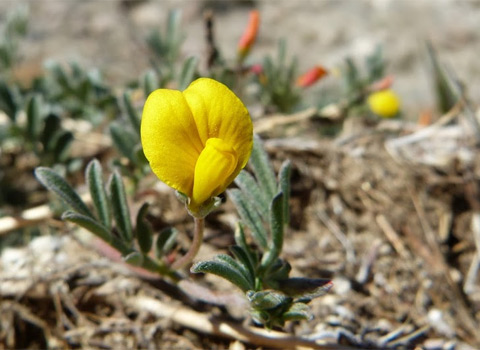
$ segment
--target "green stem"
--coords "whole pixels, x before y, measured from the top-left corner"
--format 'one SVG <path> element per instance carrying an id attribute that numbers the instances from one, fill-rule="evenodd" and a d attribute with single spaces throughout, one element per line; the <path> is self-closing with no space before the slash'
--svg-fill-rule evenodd
<path id="1" fill-rule="evenodd" d="M 182 257 L 171 265 L 171 268 L 174 270 L 180 269 L 191 263 L 197 254 L 200 248 L 201 244 L 203 240 L 204 228 L 204 218 L 194 217 L 194 235 L 192 243 L 187 253 Z"/>

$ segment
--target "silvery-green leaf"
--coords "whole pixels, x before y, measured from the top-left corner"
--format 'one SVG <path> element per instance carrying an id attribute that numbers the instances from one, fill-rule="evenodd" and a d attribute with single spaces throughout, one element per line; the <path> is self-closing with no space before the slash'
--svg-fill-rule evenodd
<path id="1" fill-rule="evenodd" d="M 211 273 L 221 277 L 227 280 L 238 287 L 245 292 L 251 289 L 250 283 L 238 269 L 225 261 L 216 259 L 212 260 L 199 262 L 193 265 L 191 269 L 191 273 Z"/>
<path id="2" fill-rule="evenodd" d="M 141 253 L 134 251 L 123 257 L 123 260 L 127 263 L 134 266 L 142 266 L 142 265 L 144 261 L 144 257 Z"/>
<path id="3" fill-rule="evenodd" d="M 141 251 L 146 254 L 151 250 L 153 242 L 153 231 L 150 223 L 146 220 L 146 216 L 148 212 L 149 203 L 144 203 L 137 213 L 136 226 L 135 232 L 138 243 Z"/>
<path id="4" fill-rule="evenodd" d="M 130 217 L 130 213 L 123 183 L 120 173 L 118 171 L 114 171 L 110 178 L 109 184 L 110 200 L 112 206 L 113 216 L 115 220 L 117 229 L 119 232 L 122 239 L 128 242 L 132 242 L 132 229 Z"/>
<path id="5" fill-rule="evenodd" d="M 32 142 L 36 141 L 40 133 L 42 119 L 41 112 L 41 104 L 39 95 L 33 95 L 30 99 L 27 105 L 26 116 L 27 114 L 27 122 L 26 129 L 28 138 Z"/>
<path id="6" fill-rule="evenodd" d="M 253 206 L 245 197 L 241 191 L 237 189 L 232 189 L 227 191 L 228 195 L 235 205 L 240 216 L 242 220 L 250 229 L 253 237 L 258 245 L 264 250 L 268 248 L 267 237 L 267 232 L 264 227 L 260 216 L 256 210 Z"/>
<path id="7" fill-rule="evenodd" d="M 254 135 L 254 142 L 251 155 L 249 162 L 258 183 L 262 185 L 265 192 L 267 201 L 270 201 L 275 195 L 277 191 L 276 179 L 274 171 L 269 160 L 268 156 L 263 147 L 263 143 L 260 138 L 256 135 Z"/>
<path id="8" fill-rule="evenodd" d="M 103 225 L 110 230 L 111 228 L 111 210 L 104 184 L 102 168 L 100 163 L 97 159 L 93 159 L 87 166 L 86 171 L 86 178 L 87 184 L 89 188 L 93 203 L 96 210 L 98 216 Z"/>
<path id="9" fill-rule="evenodd" d="M 71 186 L 66 182 L 64 178 L 49 168 L 43 167 L 39 167 L 35 169 L 35 174 L 38 180 L 48 189 L 54 192 L 61 198 L 75 211 L 79 213 L 89 217 L 93 219 L 94 217 L 91 212 L 82 200 Z"/>
<path id="10" fill-rule="evenodd" d="M 156 254 L 158 258 L 160 258 L 167 254 L 173 247 L 176 242 L 176 238 L 178 234 L 178 230 L 174 228 L 167 228 L 163 230 L 162 230 L 158 236 L 157 238 L 156 245 Z"/>
<path id="11" fill-rule="evenodd" d="M 137 112 L 132 104 L 130 95 L 128 92 L 124 92 L 123 96 L 123 100 L 126 111 L 127 116 L 130 123 L 134 131 L 138 133 L 139 136 L 140 134 L 140 118 Z"/>
<path id="12" fill-rule="evenodd" d="M 238 261 L 234 259 L 230 256 L 225 254 L 220 254 L 215 257 L 216 260 L 223 261 L 228 264 L 230 265 L 240 272 L 241 272 L 245 279 L 248 281 L 249 285 L 249 289 L 254 289 L 255 281 L 255 276 L 254 271 L 250 270 L 248 266 L 244 265 L 242 261 Z"/>
<path id="13" fill-rule="evenodd" d="M 71 211 L 67 211 L 62 215 L 62 219 L 72 222 L 86 229 L 94 234 L 109 244 L 112 240 L 111 232 L 105 227 L 94 219 L 85 215 Z"/>
<path id="14" fill-rule="evenodd" d="M 180 76 L 178 88 L 179 90 L 183 90 L 187 88 L 194 78 L 199 59 L 195 56 L 191 56 L 184 62 Z"/>
<path id="15" fill-rule="evenodd" d="M 266 219 L 268 215 L 268 209 L 269 203 L 266 196 L 264 192 L 251 174 L 244 170 L 242 170 L 239 174 L 234 181 L 236 185 L 240 188 L 264 219 Z"/>
<path id="16" fill-rule="evenodd" d="M 56 161 L 61 162 L 65 161 L 68 157 L 70 152 L 70 148 L 72 144 L 74 139 L 73 135 L 70 131 L 62 130 L 55 135 L 54 142 L 53 151 Z"/>
<path id="17" fill-rule="evenodd" d="M 290 216 L 289 209 L 290 189 L 291 167 L 291 162 L 287 160 L 282 165 L 279 172 L 278 177 L 278 191 L 283 193 L 283 206 L 284 210 L 283 217 L 284 224 L 288 224 L 290 219 L 289 216 Z"/>

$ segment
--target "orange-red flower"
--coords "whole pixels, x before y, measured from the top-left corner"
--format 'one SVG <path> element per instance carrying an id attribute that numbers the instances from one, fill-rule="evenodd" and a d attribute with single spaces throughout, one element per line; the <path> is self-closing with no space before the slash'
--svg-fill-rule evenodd
<path id="1" fill-rule="evenodd" d="M 256 39 L 258 32 L 260 21 L 260 14 L 258 10 L 251 10 L 249 17 L 249 21 L 245 31 L 239 41 L 238 46 L 238 57 L 241 62 L 248 54 Z"/>
<path id="2" fill-rule="evenodd" d="M 308 87 L 312 85 L 316 82 L 321 79 L 328 74 L 328 72 L 323 66 L 317 65 L 302 75 L 298 77 L 296 84 L 298 86 L 304 88 Z"/>

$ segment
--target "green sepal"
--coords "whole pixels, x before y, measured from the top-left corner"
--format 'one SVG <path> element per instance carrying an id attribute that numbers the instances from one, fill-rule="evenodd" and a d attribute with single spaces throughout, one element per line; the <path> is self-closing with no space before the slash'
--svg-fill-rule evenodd
<path id="1" fill-rule="evenodd" d="M 122 239 L 127 242 L 131 242 L 133 237 L 132 232 L 132 227 L 130 217 L 130 213 L 123 183 L 120 173 L 116 169 L 111 176 L 109 182 L 110 201 L 112 206 L 113 216 L 115 220 L 117 229 Z"/>
<path id="2" fill-rule="evenodd" d="M 66 182 L 64 178 L 49 168 L 43 167 L 37 167 L 35 170 L 35 175 L 40 182 L 48 189 L 52 191 L 58 195 L 70 208 L 77 212 L 93 219 L 94 219 L 94 216 L 82 200 L 71 186 Z"/>
<path id="3" fill-rule="evenodd" d="M 156 255 L 158 259 L 159 259 L 168 254 L 173 247 L 176 242 L 176 239 L 178 235 L 178 229 L 169 227 L 161 231 L 158 236 L 156 242 Z"/>
<path id="4" fill-rule="evenodd" d="M 85 173 L 86 181 L 89 188 L 92 200 L 97 213 L 98 217 L 104 226 L 109 230 L 111 229 L 111 210 L 108 199 L 104 184 L 103 177 L 102 167 L 100 163 L 97 159 L 93 159 L 87 166 Z"/>
<path id="5" fill-rule="evenodd" d="M 191 267 L 190 271 L 193 273 L 209 273 L 214 274 L 223 278 L 227 280 L 238 287 L 244 292 L 252 289 L 249 281 L 245 277 L 243 273 L 239 271 L 237 267 L 223 260 L 215 258 L 215 260 L 202 261 L 195 264 Z"/>
<path id="6" fill-rule="evenodd" d="M 182 204 L 187 205 L 189 200 L 188 196 L 185 194 L 179 191 L 175 191 L 175 194 L 177 198 Z"/>
<path id="7" fill-rule="evenodd" d="M 256 210 L 241 191 L 237 189 L 226 190 L 228 195 L 235 205 L 240 216 L 243 222 L 250 228 L 252 236 L 257 244 L 263 249 L 266 250 L 268 247 L 267 238 L 268 234 L 263 224 L 260 216 Z"/>
<path id="8" fill-rule="evenodd" d="M 62 220 L 70 221 L 86 229 L 94 234 L 104 241 L 108 243 L 112 243 L 112 236 L 110 230 L 94 219 L 90 217 L 76 212 L 71 211 L 67 211 L 62 214 Z"/>
<path id="9" fill-rule="evenodd" d="M 146 220 L 146 216 L 148 212 L 149 205 L 148 203 L 144 203 L 139 210 L 137 214 L 136 221 L 135 235 L 137 239 L 140 249 L 142 253 L 147 254 L 151 250 L 153 243 L 153 230 L 151 224 Z"/>

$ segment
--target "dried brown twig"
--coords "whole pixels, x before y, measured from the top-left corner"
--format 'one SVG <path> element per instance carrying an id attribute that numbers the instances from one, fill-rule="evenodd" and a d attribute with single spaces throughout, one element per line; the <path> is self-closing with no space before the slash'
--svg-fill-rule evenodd
<path id="1" fill-rule="evenodd" d="M 129 298 L 126 304 L 140 311 L 149 312 L 158 317 L 167 318 L 176 323 L 199 332 L 239 341 L 260 346 L 283 349 L 316 349 L 325 350 L 329 349 L 334 350 L 354 350 L 355 348 L 347 346 L 334 344 L 325 344 L 312 340 L 276 331 L 269 331 L 257 328 L 245 326 L 233 322 L 222 320 L 210 314 L 201 313 L 179 306 L 172 306 L 154 298 L 143 296 Z"/>

